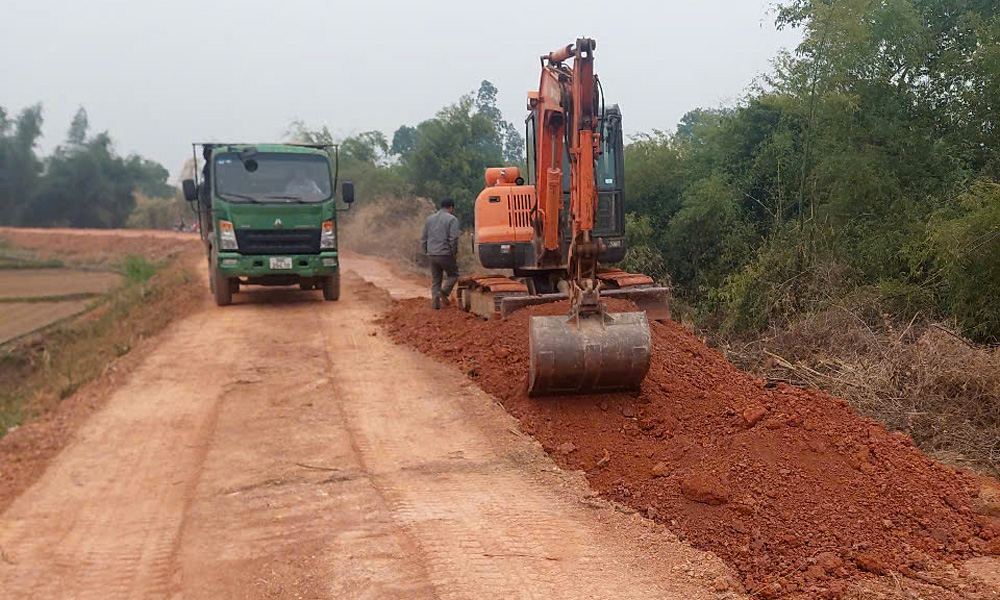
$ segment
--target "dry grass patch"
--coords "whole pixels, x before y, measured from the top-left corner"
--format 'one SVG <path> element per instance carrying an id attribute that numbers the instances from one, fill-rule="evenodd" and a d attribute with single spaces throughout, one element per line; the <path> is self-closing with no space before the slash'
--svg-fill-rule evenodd
<path id="1" fill-rule="evenodd" d="M 411 272 L 427 275 L 429 271 L 429 263 L 422 251 L 420 240 L 426 218 L 437 209 L 430 200 L 419 198 L 403 200 L 395 198 L 384 198 L 353 208 L 339 225 L 339 233 L 343 247 L 358 253 L 386 258 Z M 476 262 L 472 249 L 471 223 L 462 223 L 466 229 L 460 236 L 458 261 L 460 273 L 465 274 L 483 271 Z"/>
<path id="2" fill-rule="evenodd" d="M 833 308 L 804 317 L 781 330 L 776 330 L 748 343 L 729 343 L 726 348 L 734 362 L 769 379 L 824 389 L 849 401 L 859 413 L 885 423 L 890 428 L 908 433 L 919 447 L 939 460 L 1000 476 L 1000 349 L 971 344 L 939 323 L 917 323 L 917 316 L 904 327 L 894 327 L 888 320 L 876 328 L 844 309 Z"/>

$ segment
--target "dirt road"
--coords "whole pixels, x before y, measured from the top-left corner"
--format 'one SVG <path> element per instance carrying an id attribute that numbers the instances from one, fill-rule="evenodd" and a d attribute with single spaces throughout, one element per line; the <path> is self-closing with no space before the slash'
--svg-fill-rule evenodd
<path id="1" fill-rule="evenodd" d="M 581 475 L 560 470 L 492 399 L 466 382 L 459 371 L 387 341 L 371 323 L 391 294 L 399 298 L 425 293 L 378 262 L 347 258 L 347 269 L 360 268 L 386 291 L 347 272 L 342 302 L 324 304 L 318 295 L 278 290 L 250 291 L 224 310 L 209 305 L 168 328 L 157 345 L 36 482 L 0 516 L 0 591 L 8 598 L 717 598 L 729 574 L 717 558 L 691 550 L 657 525 L 594 498 Z"/>

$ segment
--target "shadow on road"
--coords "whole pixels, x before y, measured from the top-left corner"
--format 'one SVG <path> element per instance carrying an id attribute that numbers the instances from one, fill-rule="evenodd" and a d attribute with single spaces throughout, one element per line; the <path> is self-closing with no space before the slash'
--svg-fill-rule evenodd
<path id="1" fill-rule="evenodd" d="M 251 304 L 258 305 L 264 304 L 283 305 L 290 304 L 323 303 L 322 292 L 317 290 L 304 291 L 296 287 L 276 287 L 272 288 L 253 286 L 248 288 L 241 287 L 240 291 L 233 296 L 233 305 Z"/>

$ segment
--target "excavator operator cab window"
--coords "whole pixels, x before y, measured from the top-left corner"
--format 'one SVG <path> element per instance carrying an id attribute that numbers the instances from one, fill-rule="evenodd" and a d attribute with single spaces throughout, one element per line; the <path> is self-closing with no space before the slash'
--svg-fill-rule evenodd
<path id="1" fill-rule="evenodd" d="M 619 179 L 620 171 L 619 167 L 622 144 L 622 133 L 620 127 L 620 120 L 611 116 L 604 121 L 601 142 L 601 154 L 597 160 L 596 170 L 599 190 L 615 190 L 621 187 Z"/>

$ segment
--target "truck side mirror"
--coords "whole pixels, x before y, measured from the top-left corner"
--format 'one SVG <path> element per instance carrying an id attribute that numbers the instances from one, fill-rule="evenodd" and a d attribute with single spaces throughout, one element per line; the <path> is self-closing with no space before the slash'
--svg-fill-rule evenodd
<path id="1" fill-rule="evenodd" d="M 342 199 L 344 203 L 351 204 L 355 201 L 355 192 L 354 183 L 350 181 L 344 181 L 342 184 Z"/>
<path id="2" fill-rule="evenodd" d="M 192 179 L 186 179 L 182 181 L 182 187 L 184 196 L 186 200 L 192 202 L 198 200 L 198 191 L 196 185 Z"/>

